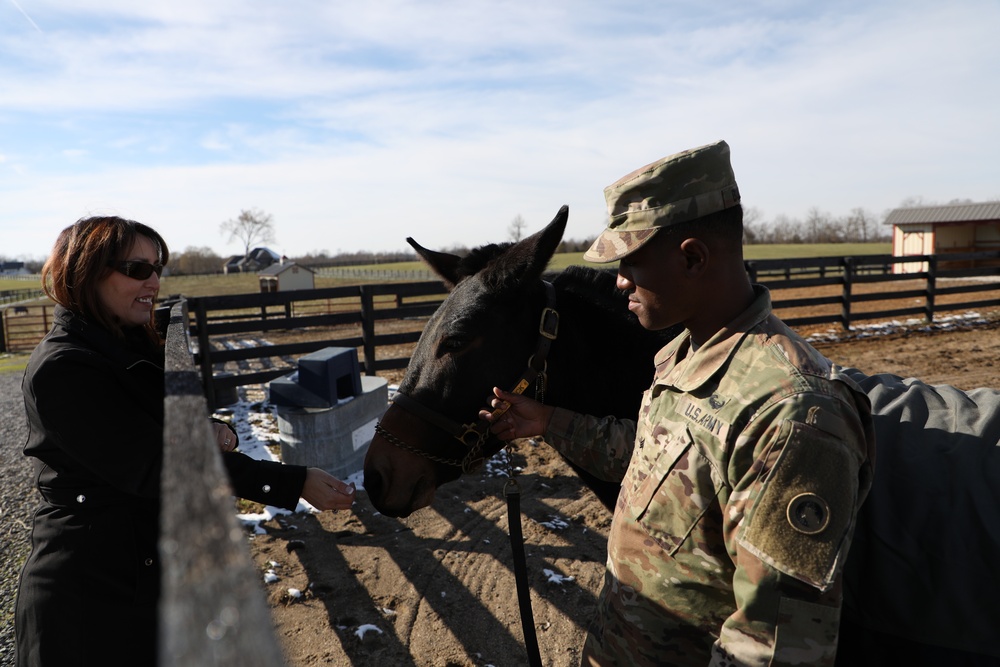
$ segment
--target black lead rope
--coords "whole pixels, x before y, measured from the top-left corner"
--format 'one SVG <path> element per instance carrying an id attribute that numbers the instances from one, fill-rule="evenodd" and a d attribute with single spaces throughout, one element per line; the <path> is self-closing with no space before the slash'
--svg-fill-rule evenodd
<path id="1" fill-rule="evenodd" d="M 447 459 L 429 455 L 426 451 L 412 447 L 377 424 L 376 432 L 392 444 L 440 463 L 458 467 L 467 473 L 478 468 L 483 463 L 482 450 L 488 436 L 491 420 L 481 420 L 477 423 L 461 424 L 427 407 L 405 394 L 396 391 L 393 403 L 458 439 L 468 450 L 463 460 Z M 524 641 L 530 667 L 542 667 L 531 605 L 520 513 L 520 489 L 514 478 L 513 467 L 508 465 L 508 480 L 503 490 L 507 500 L 509 532 Z M 543 281 L 547 301 L 540 318 L 535 353 L 529 358 L 527 367 L 510 393 L 522 394 L 534 383 L 535 397 L 539 402 L 544 402 L 547 379 L 547 356 L 551 346 L 558 336 L 559 314 L 556 308 L 556 295 L 554 286 L 549 281 Z M 496 408 L 492 415 L 494 419 L 503 414 L 510 406 L 506 404 Z"/>
<path id="2" fill-rule="evenodd" d="M 504 492 L 507 502 L 509 530 L 517 591 L 523 634 L 528 659 L 530 667 L 541 667 L 542 665 L 535 629 L 530 598 L 530 591 L 527 578 L 527 570 L 520 516 L 520 488 L 514 479 L 510 478 L 505 485 Z"/>

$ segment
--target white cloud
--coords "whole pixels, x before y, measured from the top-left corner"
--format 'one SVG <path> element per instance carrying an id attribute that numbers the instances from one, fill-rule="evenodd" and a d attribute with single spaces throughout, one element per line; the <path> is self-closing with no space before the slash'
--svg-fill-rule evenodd
<path id="1" fill-rule="evenodd" d="M 0 104 L 1 229 L 20 253 L 43 254 L 60 228 L 92 210 L 110 208 L 162 228 L 174 248 L 209 245 L 224 254 L 218 223 L 254 206 L 274 214 L 280 249 L 291 256 L 317 250 L 403 249 L 406 235 L 431 248 L 505 240 L 510 219 L 521 213 L 532 231 L 548 221 L 563 202 L 571 206 L 569 238 L 592 236 L 604 225 L 603 187 L 625 173 L 668 153 L 722 138 L 728 139 L 745 201 L 765 214 L 803 216 L 811 206 L 839 215 L 860 206 L 879 213 L 916 194 L 930 201 L 997 196 L 994 163 L 1000 140 L 992 115 L 1000 95 L 990 83 L 1000 52 L 992 31 L 1000 21 L 1000 6 L 988 1 L 867 3 L 846 1 L 811 6 L 781 0 L 706 6 L 701 3 L 512 2 L 385 2 L 364 4 L 223 2 L 139 3 L 103 0 L 67 8 L 64 2 L 41 0 L 30 5 L 37 32 L 9 7 L 0 10 L 0 77 L 5 87 Z M 40 244 L 37 229 L 50 233 Z"/>

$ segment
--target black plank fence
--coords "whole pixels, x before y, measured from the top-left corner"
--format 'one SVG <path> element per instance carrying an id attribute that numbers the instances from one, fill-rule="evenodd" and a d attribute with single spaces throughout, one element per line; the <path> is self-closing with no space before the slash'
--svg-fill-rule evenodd
<path id="1" fill-rule="evenodd" d="M 371 376 L 382 370 L 406 368 L 410 351 L 387 357 L 376 354 L 399 345 L 416 343 L 425 320 L 447 295 L 440 281 L 355 286 L 279 293 L 191 298 L 192 336 L 198 341 L 196 359 L 202 371 L 209 405 L 216 405 L 218 397 L 239 386 L 264 382 L 290 372 L 289 364 L 274 363 L 276 358 L 293 357 L 329 346 L 358 347 L 363 372 Z M 890 255 L 747 261 L 747 269 L 752 279 L 770 288 L 776 312 L 793 328 L 834 323 L 846 331 L 858 323 L 908 317 L 931 321 L 944 314 L 1000 307 L 1000 251 L 959 255 L 894 257 Z M 263 343 L 236 349 L 222 349 L 222 341 L 259 334 L 300 331 L 312 328 L 326 332 L 326 336 L 294 342 Z M 272 368 L 234 372 L 230 363 L 270 357 Z M 893 273 L 894 265 L 921 263 L 922 272 Z M 401 320 L 416 321 L 416 326 L 400 331 Z M 795 295 L 807 289 L 809 296 Z"/>
<path id="2" fill-rule="evenodd" d="M 330 346 L 358 348 L 362 371 L 371 376 L 381 371 L 406 368 L 411 344 L 416 342 L 427 319 L 447 293 L 439 280 L 346 286 L 332 288 L 189 298 L 187 302 L 190 332 L 196 367 L 200 369 L 208 403 L 213 409 L 225 403 L 238 386 L 264 383 L 294 370 L 296 357 Z M 751 278 L 771 289 L 774 309 L 789 325 L 798 328 L 832 324 L 846 330 L 865 322 L 909 318 L 932 321 L 943 315 L 1000 307 L 1000 251 L 974 253 L 896 257 L 884 255 L 746 261 Z M 9 306 L 4 312 L 0 338 L 0 351 L 31 351 L 51 324 L 51 306 L 32 306 L 14 312 Z M 892 267 L 902 264 L 922 270 L 897 274 Z"/>
<path id="3" fill-rule="evenodd" d="M 417 342 L 426 319 L 438 308 L 447 291 L 439 280 L 413 283 L 374 284 L 296 291 L 190 298 L 188 302 L 192 340 L 196 341 L 195 360 L 201 370 L 209 405 L 217 408 L 236 386 L 261 383 L 292 372 L 295 357 L 328 347 L 359 348 L 359 364 L 366 375 L 374 375 L 380 370 L 404 368 L 408 362 L 408 353 L 399 357 L 379 358 L 376 351 Z M 249 346 L 229 347 L 232 340 L 248 341 L 258 334 L 269 339 Z M 229 369 L 252 359 L 258 367 L 234 372 Z"/>

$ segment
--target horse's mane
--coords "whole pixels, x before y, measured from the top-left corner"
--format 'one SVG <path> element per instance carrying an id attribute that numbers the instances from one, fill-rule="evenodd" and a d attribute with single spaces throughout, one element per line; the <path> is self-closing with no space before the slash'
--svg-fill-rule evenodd
<path id="1" fill-rule="evenodd" d="M 493 243 L 481 246 L 473 249 L 459 260 L 455 270 L 456 277 L 459 281 L 480 272 L 483 269 L 493 260 L 501 255 L 514 244 L 506 241 L 505 243 Z"/>
<path id="2" fill-rule="evenodd" d="M 560 294 L 560 301 L 567 300 L 574 302 L 586 301 L 591 307 L 595 306 L 613 318 L 625 320 L 629 318 L 626 306 L 626 294 L 616 287 L 615 274 L 607 270 L 581 266 L 570 266 L 562 271 L 547 273 L 544 277 L 555 285 Z"/>

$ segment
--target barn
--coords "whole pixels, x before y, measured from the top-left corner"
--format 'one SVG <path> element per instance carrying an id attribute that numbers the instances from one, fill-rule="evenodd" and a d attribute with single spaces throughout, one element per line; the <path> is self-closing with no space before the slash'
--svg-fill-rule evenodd
<path id="1" fill-rule="evenodd" d="M 281 262 L 272 265 L 257 273 L 259 279 L 261 292 L 274 292 L 304 289 L 313 289 L 315 285 L 315 275 L 313 270 L 304 266 L 300 266 L 293 262 L 286 262 L 283 257 Z"/>
<path id="2" fill-rule="evenodd" d="M 1000 201 L 905 208 L 897 208 L 890 212 L 885 221 L 886 225 L 892 225 L 892 251 L 894 256 L 931 255 L 941 255 L 990 251 L 1000 251 Z M 894 273 L 909 273 L 927 270 L 926 262 L 897 263 L 894 267 Z M 970 262 L 962 262 L 962 266 L 969 266 Z"/>

